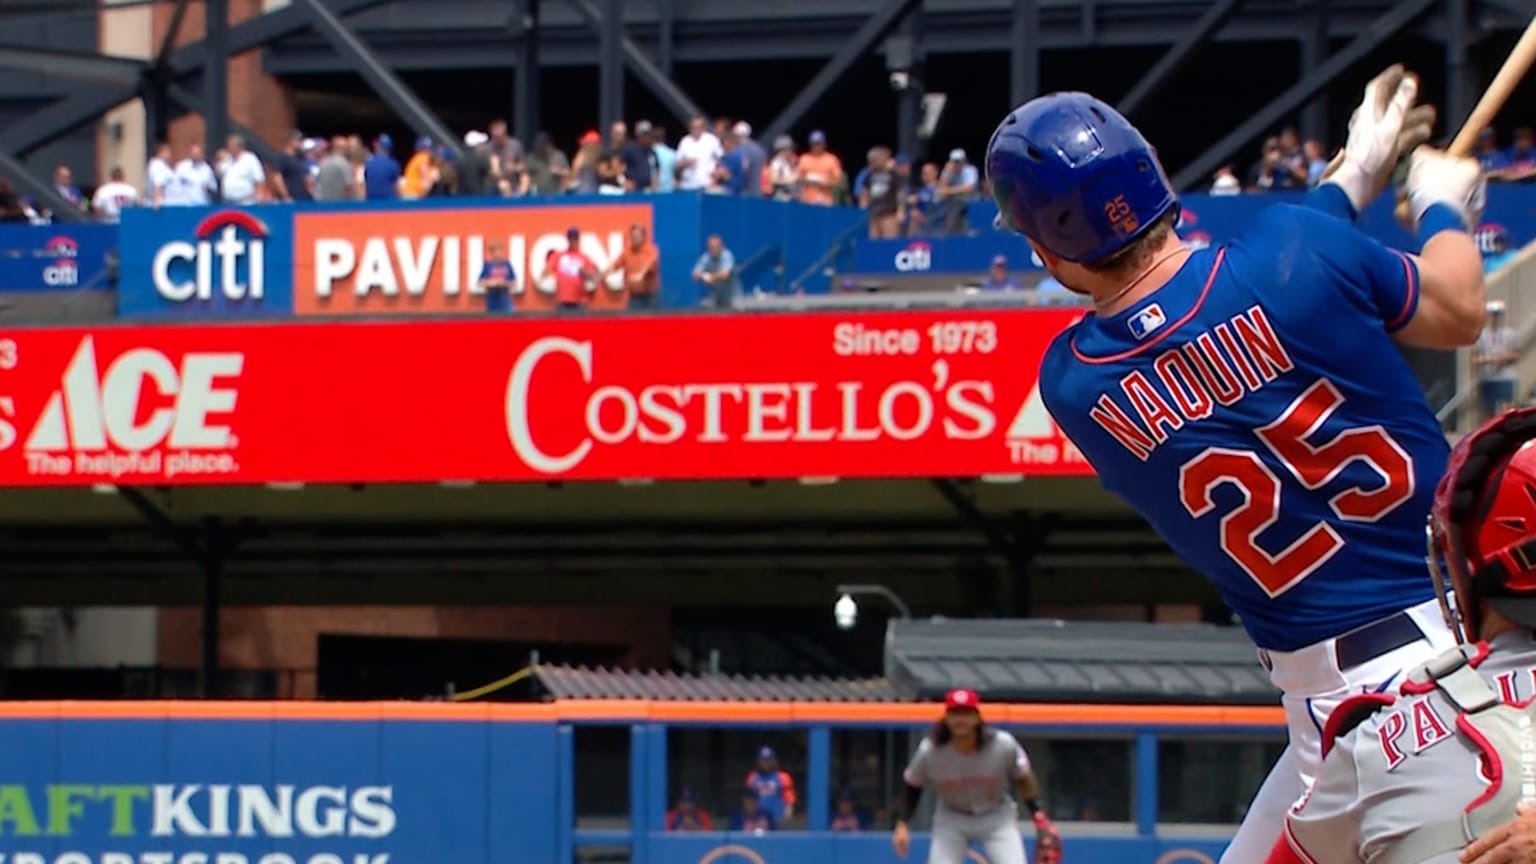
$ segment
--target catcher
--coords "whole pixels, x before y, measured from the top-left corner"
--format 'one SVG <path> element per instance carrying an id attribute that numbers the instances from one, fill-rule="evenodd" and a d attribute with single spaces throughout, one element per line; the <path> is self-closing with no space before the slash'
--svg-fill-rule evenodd
<path id="1" fill-rule="evenodd" d="M 1536 624 L 1536 409 L 1524 409 L 1499 416 L 1457 444 L 1437 489 L 1430 517 L 1430 567 L 1446 620 L 1464 644 L 1432 660 L 1403 683 L 1396 694 L 1365 694 L 1346 701 L 1330 716 L 1323 738 L 1326 756 L 1309 795 L 1293 809 L 1268 864 L 1453 864 L 1458 861 L 1530 861 L 1514 849 L 1492 850 L 1502 840 L 1514 841 L 1536 800 Z"/>
<path id="2" fill-rule="evenodd" d="M 944 714 L 918 748 L 904 773 L 905 788 L 892 841 L 897 855 L 905 860 L 911 848 L 908 824 L 926 786 L 934 786 L 939 802 L 935 811 L 928 864 L 964 864 L 969 843 L 980 843 L 990 864 L 1024 864 L 1024 850 L 1016 805 L 1010 794 L 1010 787 L 1031 812 L 1037 833 L 1037 864 L 1054 864 L 1061 859 L 1061 837 L 1038 802 L 1039 788 L 1026 751 L 1010 733 L 986 726 L 980 714 L 980 699 L 974 691 L 958 688 L 947 693 Z"/>

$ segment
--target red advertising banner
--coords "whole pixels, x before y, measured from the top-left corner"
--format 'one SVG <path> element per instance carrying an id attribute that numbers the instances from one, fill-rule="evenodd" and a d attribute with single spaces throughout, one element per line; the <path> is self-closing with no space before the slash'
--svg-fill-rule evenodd
<path id="1" fill-rule="evenodd" d="M 1089 475 L 1082 457 L 1064 441 L 1039 399 L 1036 371 L 1047 344 L 1077 313 L 1044 310 L 618 318 L 140 327 L 23 331 L 0 338 L 0 485 L 179 484 L 663 479 L 964 477 L 996 474 Z"/>

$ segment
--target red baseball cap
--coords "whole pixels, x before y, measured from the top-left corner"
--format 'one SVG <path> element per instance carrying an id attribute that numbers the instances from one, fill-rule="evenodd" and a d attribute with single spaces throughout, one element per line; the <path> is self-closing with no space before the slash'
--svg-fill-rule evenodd
<path id="1" fill-rule="evenodd" d="M 949 691 L 946 695 L 945 702 L 946 710 L 964 709 L 979 710 L 980 704 L 980 698 L 974 690 L 957 688 Z"/>

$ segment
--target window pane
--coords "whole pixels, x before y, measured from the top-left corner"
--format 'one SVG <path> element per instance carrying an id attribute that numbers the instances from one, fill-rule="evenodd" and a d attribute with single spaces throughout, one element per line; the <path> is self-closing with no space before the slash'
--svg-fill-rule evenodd
<path id="1" fill-rule="evenodd" d="M 803 810 L 806 784 L 806 737 L 803 732 L 783 730 L 729 730 L 673 726 L 668 732 L 668 810 L 677 809 L 685 789 L 692 794 L 694 808 L 707 814 L 715 830 L 726 830 L 733 815 L 749 806 L 745 804 L 748 774 L 759 768 L 758 755 L 763 747 L 771 748 L 777 759 L 777 769 L 788 774 L 796 802 L 787 819 L 772 819 L 777 829 L 803 829 L 805 825 Z M 786 790 L 776 790 L 770 771 L 755 788 L 754 800 L 773 817 L 783 808 Z M 689 817 L 684 823 L 699 827 L 701 821 Z"/>
<path id="2" fill-rule="evenodd" d="M 1061 738 L 1045 739 L 1024 737 L 1023 733 L 1016 733 L 1027 751 L 1042 786 L 1043 802 L 1054 821 L 1132 822 L 1133 741 L 1129 739 L 1105 738 Z"/>
<path id="3" fill-rule="evenodd" d="M 850 817 L 833 826 L 841 830 L 864 830 L 885 831 L 893 828 L 894 814 L 899 804 L 903 782 L 901 776 L 907 762 L 921 735 L 907 730 L 862 729 L 852 730 L 833 729 L 832 736 L 831 813 L 828 824 L 839 814 L 839 797 L 846 793 L 849 802 L 840 811 Z M 925 803 L 917 821 L 926 819 L 928 808 Z"/>
<path id="4" fill-rule="evenodd" d="M 1190 738 L 1160 740 L 1158 745 L 1159 763 L 1159 821 L 1165 823 L 1233 824 L 1241 821 L 1251 800 L 1284 748 L 1286 742 L 1281 738 L 1225 739 Z"/>
<path id="5" fill-rule="evenodd" d="M 629 827 L 629 789 L 631 732 L 628 726 L 578 726 L 573 729 L 575 814 L 578 829 L 623 829 Z"/>
<path id="6" fill-rule="evenodd" d="M 1016 730 L 1042 784 L 1044 803 L 1056 821 L 1088 821 L 1131 822 L 1133 743 L 1130 739 L 1104 738 L 1031 738 Z M 889 830 L 903 791 L 902 772 L 927 730 L 834 730 L 832 744 L 832 795 L 848 789 L 867 829 Z M 913 820 L 913 829 L 924 830 L 930 825 L 935 796 L 926 792 Z"/>

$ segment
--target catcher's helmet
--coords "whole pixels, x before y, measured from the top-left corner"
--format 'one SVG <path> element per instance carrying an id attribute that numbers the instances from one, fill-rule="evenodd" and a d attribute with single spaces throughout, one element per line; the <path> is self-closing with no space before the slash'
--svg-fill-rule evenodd
<path id="1" fill-rule="evenodd" d="M 1453 449 L 1447 469 L 1438 486 L 1429 521 L 1429 565 L 1448 622 L 1464 642 L 1479 638 L 1479 603 L 1485 602 L 1501 615 L 1526 627 L 1536 628 L 1536 407 L 1501 414 L 1461 440 Z M 1455 609 L 1449 602 L 1454 591 Z"/>
<path id="2" fill-rule="evenodd" d="M 987 149 L 986 170 L 999 211 L 999 225 L 1021 233 L 1052 254 L 1074 263 L 1090 263 L 1111 257 L 1147 231 L 1158 219 L 1178 207 L 1176 196 L 1150 144 L 1128 120 L 1105 103 L 1086 93 L 1064 92 L 1039 97 L 1012 111 L 995 130 Z"/>

